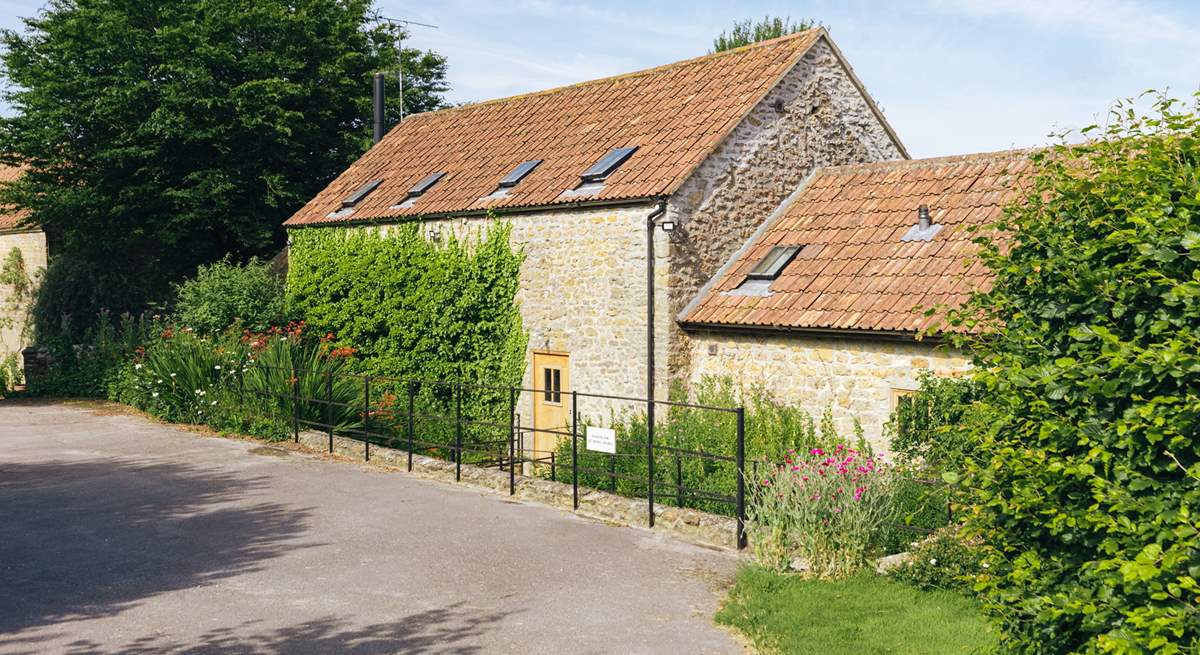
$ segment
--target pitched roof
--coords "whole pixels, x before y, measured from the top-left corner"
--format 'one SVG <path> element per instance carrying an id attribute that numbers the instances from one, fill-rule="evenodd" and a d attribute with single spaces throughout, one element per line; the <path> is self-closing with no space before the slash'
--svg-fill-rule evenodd
<path id="1" fill-rule="evenodd" d="M 0 232 L 23 231 L 37 229 L 24 225 L 22 222 L 30 213 L 26 210 L 0 206 Z M 23 172 L 23 168 L 19 166 L 0 165 L 0 184 L 12 182 L 18 179 Z"/>
<path id="2" fill-rule="evenodd" d="M 488 208 L 537 206 L 583 201 L 612 201 L 669 195 L 826 32 L 812 28 L 801 33 L 643 71 L 550 90 L 408 117 L 285 223 L 291 226 L 483 210 Z M 603 189 L 594 195 L 562 197 L 563 192 L 579 185 L 581 173 L 615 147 L 638 146 L 633 156 L 608 178 Z M 480 200 L 497 190 L 498 182 L 516 166 L 531 158 L 544 161 L 500 200 Z M 382 183 L 356 206 L 352 215 L 334 219 L 326 216 L 341 208 L 341 201 L 368 182 L 381 179 Z M 404 200 L 409 187 L 438 170 L 447 174 L 408 209 L 393 208 Z"/>
<path id="3" fill-rule="evenodd" d="M 703 289 L 679 317 L 683 325 L 774 329 L 915 332 L 930 326 L 937 317 L 926 317 L 922 310 L 944 304 L 954 306 L 963 302 L 972 290 L 986 290 L 991 277 L 979 259 L 970 228 L 994 222 L 1019 191 L 1014 184 L 1030 167 L 1029 151 L 1009 151 L 976 155 L 831 167 L 818 170 Z M 775 246 L 805 246 L 769 286 L 769 291 L 740 288 L 748 274 Z M 918 221 L 918 207 L 926 203 L 934 224 L 943 226 L 929 241 L 901 240 Z"/>

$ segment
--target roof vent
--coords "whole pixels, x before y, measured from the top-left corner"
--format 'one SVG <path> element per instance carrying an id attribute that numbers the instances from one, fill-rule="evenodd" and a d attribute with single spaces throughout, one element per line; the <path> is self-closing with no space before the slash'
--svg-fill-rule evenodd
<path id="1" fill-rule="evenodd" d="M 911 227 L 901 238 L 901 242 L 926 241 L 931 241 L 943 226 L 940 224 L 933 224 L 928 206 L 922 203 L 918 208 L 918 219 L 917 224 Z"/>

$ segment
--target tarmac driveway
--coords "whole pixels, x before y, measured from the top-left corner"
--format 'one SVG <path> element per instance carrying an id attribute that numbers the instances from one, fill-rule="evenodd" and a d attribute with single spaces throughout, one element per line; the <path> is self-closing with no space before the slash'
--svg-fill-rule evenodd
<path id="1" fill-rule="evenodd" d="M 741 653 L 734 639 L 710 620 L 736 563 L 732 555 L 686 546 L 646 530 L 598 525 L 553 508 L 512 502 L 505 497 L 242 441 L 202 436 L 115 411 L 61 403 L 0 400 L 0 653 L 560 653 Z"/>

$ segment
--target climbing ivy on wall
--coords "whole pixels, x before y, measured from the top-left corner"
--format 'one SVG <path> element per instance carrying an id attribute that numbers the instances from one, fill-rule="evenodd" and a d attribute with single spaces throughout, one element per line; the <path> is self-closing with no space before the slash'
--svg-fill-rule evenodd
<path id="1" fill-rule="evenodd" d="M 431 241 L 420 234 L 417 224 L 397 225 L 385 231 L 365 228 L 296 230 L 291 236 L 287 287 L 292 307 L 313 329 L 333 333 L 338 344 L 356 348 L 359 371 L 372 375 L 493 385 L 520 385 L 524 370 L 526 339 L 516 301 L 523 252 L 510 246 L 511 225 L 492 221 L 488 227 L 461 239 L 452 237 L 443 243 Z"/>

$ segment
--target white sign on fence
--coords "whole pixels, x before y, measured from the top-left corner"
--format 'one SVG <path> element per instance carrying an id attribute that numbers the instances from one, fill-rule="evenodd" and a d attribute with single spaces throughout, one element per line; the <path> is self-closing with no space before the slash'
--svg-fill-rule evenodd
<path id="1" fill-rule="evenodd" d="M 604 452 L 612 454 L 616 454 L 616 435 L 613 429 L 588 426 L 586 432 L 586 449 L 595 451 Z"/>

